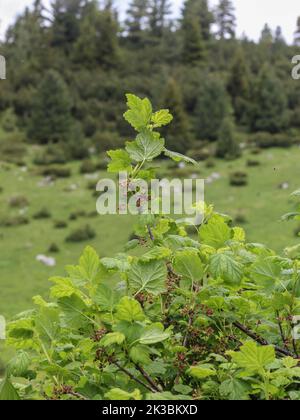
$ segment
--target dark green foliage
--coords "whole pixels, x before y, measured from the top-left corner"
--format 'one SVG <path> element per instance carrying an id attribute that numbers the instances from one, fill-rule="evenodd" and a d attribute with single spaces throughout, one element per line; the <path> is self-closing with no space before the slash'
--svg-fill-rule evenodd
<path id="1" fill-rule="evenodd" d="M 248 177 L 247 173 L 238 171 L 231 174 L 230 179 L 230 184 L 231 186 L 240 187 L 246 186 L 248 183 Z"/>
<path id="2" fill-rule="evenodd" d="M 80 168 L 80 173 L 83 174 L 88 174 L 95 173 L 96 171 L 96 167 L 95 163 L 91 160 L 84 160 L 81 165 Z"/>
<path id="3" fill-rule="evenodd" d="M 206 0 L 186 0 L 184 4 L 183 13 L 183 21 L 187 23 L 190 18 L 196 18 L 203 40 L 208 41 L 211 37 L 211 26 L 214 22 L 214 17 L 212 12 L 209 8 L 208 1 Z"/>
<path id="4" fill-rule="evenodd" d="M 13 227 L 25 225 L 29 224 L 29 220 L 27 217 L 19 215 L 20 216 L 14 216 L 8 217 L 4 219 L 1 221 L 1 225 L 7 227 Z"/>
<path id="5" fill-rule="evenodd" d="M 235 36 L 236 20 L 234 12 L 234 7 L 231 0 L 220 0 L 216 10 L 216 20 L 218 27 L 218 34 L 221 39 L 230 38 L 234 38 Z"/>
<path id="6" fill-rule="evenodd" d="M 78 242 L 82 242 L 90 240 L 95 238 L 96 236 L 96 232 L 88 225 L 85 226 L 80 228 L 79 228 L 74 231 L 66 238 L 66 242 L 74 243 Z"/>
<path id="7" fill-rule="evenodd" d="M 283 133 L 273 134 L 266 132 L 259 132 L 252 136 L 252 138 L 258 148 L 267 149 L 267 148 L 278 147 L 288 148 L 292 146 L 293 142 L 293 138 L 289 135 Z"/>
<path id="8" fill-rule="evenodd" d="M 216 152 L 216 156 L 220 158 L 233 159 L 238 158 L 241 154 L 241 150 L 236 135 L 234 121 L 230 118 L 225 118 L 220 128 L 217 146 Z"/>
<path id="9" fill-rule="evenodd" d="M 164 130 L 164 134 L 166 135 L 167 139 L 167 146 L 168 148 L 180 153 L 185 153 L 189 148 L 191 144 L 188 119 L 184 109 L 183 101 L 181 93 L 178 85 L 172 78 L 168 84 L 164 96 L 163 107 L 167 108 L 171 110 L 174 117 L 173 123 Z"/>
<path id="10" fill-rule="evenodd" d="M 57 244 L 55 243 L 53 243 L 49 246 L 48 251 L 50 253 L 59 253 L 60 251 L 60 250 Z"/>
<path id="11" fill-rule="evenodd" d="M 21 209 L 29 206 L 29 201 L 28 201 L 27 197 L 26 197 L 22 195 L 16 195 L 12 197 L 11 197 L 9 201 L 9 206 L 13 208 L 21 208 Z"/>
<path id="12" fill-rule="evenodd" d="M 51 176 L 55 178 L 69 178 L 71 175 L 71 171 L 68 167 L 60 166 L 50 166 L 45 168 L 40 171 L 40 174 L 44 176 Z"/>
<path id="13" fill-rule="evenodd" d="M 66 229 L 68 226 L 67 222 L 63 221 L 56 221 L 54 225 L 54 228 L 57 229 Z"/>
<path id="14" fill-rule="evenodd" d="M 33 218 L 37 220 L 48 219 L 52 217 L 51 212 L 45 207 L 43 207 L 43 208 L 33 215 Z"/>
<path id="15" fill-rule="evenodd" d="M 220 127 L 225 117 L 230 116 L 232 112 L 232 109 L 229 98 L 224 85 L 220 80 L 212 76 L 202 80 L 197 93 L 198 98 L 195 110 L 195 131 L 197 139 L 208 140 L 217 140 L 220 128 Z"/>
<path id="16" fill-rule="evenodd" d="M 272 133 L 277 133 L 284 129 L 288 125 L 287 106 L 287 98 L 281 83 L 279 79 L 275 75 L 273 70 L 268 66 L 264 66 L 261 71 L 256 81 L 252 100 L 253 104 L 252 106 L 251 125 L 253 130 L 258 131 L 264 131 Z"/>
<path id="17" fill-rule="evenodd" d="M 300 17 L 298 17 L 297 22 L 297 26 L 296 30 L 294 34 L 294 39 L 295 45 L 300 45 Z"/>
<path id="18" fill-rule="evenodd" d="M 73 123 L 71 113 L 71 108 L 72 104 L 66 84 L 58 73 L 51 70 L 44 77 L 35 96 L 29 128 L 28 135 L 30 139 L 39 143 L 42 144 L 66 142 L 70 141 Z"/>

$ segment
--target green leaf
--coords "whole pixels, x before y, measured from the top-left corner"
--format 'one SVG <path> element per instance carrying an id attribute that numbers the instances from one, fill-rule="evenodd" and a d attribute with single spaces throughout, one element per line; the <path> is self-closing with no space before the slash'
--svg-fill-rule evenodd
<path id="1" fill-rule="evenodd" d="M 127 94 L 127 105 L 129 109 L 124 115 L 125 120 L 137 131 L 141 131 L 146 128 L 150 124 L 152 115 L 152 107 L 151 103 L 148 98 L 143 99 L 131 94 Z"/>
<path id="2" fill-rule="evenodd" d="M 122 296 L 122 292 L 114 289 L 114 288 L 104 284 L 100 284 L 97 288 L 95 292 L 92 296 L 92 300 L 98 305 L 101 312 L 107 311 L 110 312 L 114 309 L 116 305 L 120 300 Z"/>
<path id="3" fill-rule="evenodd" d="M 164 149 L 164 152 L 165 156 L 171 158 L 173 161 L 178 162 L 182 162 L 190 163 L 196 166 L 198 166 L 198 162 L 191 158 L 180 153 L 171 151 L 167 149 Z"/>
<path id="4" fill-rule="evenodd" d="M 7 372 L 9 376 L 20 377 L 27 373 L 30 363 L 30 359 L 29 354 L 22 350 L 20 350 L 13 359 L 10 360 L 7 366 Z"/>
<path id="5" fill-rule="evenodd" d="M 170 257 L 172 253 L 170 249 L 165 247 L 159 246 L 155 246 L 149 251 L 141 257 L 141 261 L 144 262 L 149 262 L 153 260 L 159 260 L 166 259 Z"/>
<path id="6" fill-rule="evenodd" d="M 205 379 L 209 377 L 217 375 L 216 374 L 216 372 L 212 365 L 199 365 L 197 366 L 193 366 L 189 369 L 187 373 L 191 376 L 197 379 Z"/>
<path id="7" fill-rule="evenodd" d="M 8 378 L 6 378 L 1 382 L 0 387 L 0 401 L 13 401 L 20 400 L 20 398 L 16 390 Z"/>
<path id="8" fill-rule="evenodd" d="M 230 256 L 222 253 L 219 253 L 212 256 L 210 260 L 209 269 L 212 276 L 216 279 L 220 278 L 227 284 L 235 286 L 239 286 L 243 277 L 243 268 L 241 264 L 237 262 Z"/>
<path id="9" fill-rule="evenodd" d="M 55 339 L 56 339 L 60 329 L 59 324 L 59 317 L 57 309 L 53 308 L 42 307 L 39 312 L 35 319 L 35 325 L 36 331 L 44 344 L 50 347 Z"/>
<path id="10" fill-rule="evenodd" d="M 151 261 L 146 263 L 140 261 L 133 264 L 128 274 L 128 279 L 130 287 L 134 290 L 140 292 L 145 291 L 154 295 L 158 295 L 166 291 L 166 287 L 167 269 L 165 263 L 161 261 Z"/>
<path id="11" fill-rule="evenodd" d="M 173 117 L 168 109 L 163 109 L 159 111 L 152 115 L 152 119 L 151 120 L 153 124 L 154 128 L 157 128 L 165 126 L 171 123 L 173 119 Z"/>
<path id="12" fill-rule="evenodd" d="M 116 317 L 120 320 L 131 322 L 136 321 L 143 321 L 145 318 L 145 316 L 141 306 L 135 299 L 126 296 L 121 299 L 121 300 L 117 307 Z"/>
<path id="13" fill-rule="evenodd" d="M 143 365 L 147 365 L 151 363 L 150 355 L 150 351 L 147 346 L 143 345 L 136 345 L 130 349 L 129 355 L 131 360 L 135 363 Z"/>
<path id="14" fill-rule="evenodd" d="M 101 339 L 100 344 L 104 347 L 108 347 L 114 344 L 118 344 L 118 345 L 122 344 L 125 340 L 125 336 L 122 333 L 118 332 L 115 332 L 107 334 Z"/>
<path id="15" fill-rule="evenodd" d="M 204 273 L 204 266 L 201 260 L 197 251 L 191 250 L 184 250 L 176 253 L 174 261 L 174 271 L 178 274 L 183 277 L 184 280 L 187 280 L 192 283 L 198 282 L 202 280 Z"/>
<path id="16" fill-rule="evenodd" d="M 58 303 L 62 311 L 61 319 L 63 327 L 70 328 L 78 329 L 84 326 L 87 321 L 87 316 L 86 318 L 85 312 L 87 308 L 86 304 L 76 295 L 72 295 L 72 296 L 59 299 Z"/>
<path id="17" fill-rule="evenodd" d="M 91 247 L 91 246 L 87 246 L 89 247 L 86 247 L 83 254 L 80 259 L 79 264 L 80 262 L 80 267 L 85 277 L 85 280 L 92 282 L 96 279 L 100 266 L 100 260 L 98 255 L 94 248 Z"/>
<path id="18" fill-rule="evenodd" d="M 212 217 L 208 222 L 208 223 L 203 225 L 200 229 L 199 234 L 200 240 L 205 244 L 213 247 L 217 249 L 223 248 L 226 244 L 232 237 L 232 231 L 221 217 Z"/>
<path id="19" fill-rule="evenodd" d="M 173 401 L 171 400 L 184 401 L 191 400 L 191 397 L 189 397 L 185 395 L 178 395 L 180 394 L 175 395 L 170 392 L 166 391 L 167 392 L 149 393 L 146 396 L 146 400 L 151 401 Z"/>
<path id="20" fill-rule="evenodd" d="M 142 396 L 140 391 L 137 389 L 135 390 L 131 393 L 124 391 L 123 390 L 118 388 L 114 388 L 105 394 L 105 398 L 109 400 L 117 400 L 115 401 L 122 400 L 128 400 L 126 401 L 133 400 L 142 400 Z"/>
<path id="21" fill-rule="evenodd" d="M 164 329 L 163 325 L 159 323 L 156 323 L 146 327 L 140 338 L 140 343 L 143 344 L 147 345 L 156 344 L 164 341 L 171 337 L 169 332 L 165 332 Z"/>
<path id="22" fill-rule="evenodd" d="M 112 150 L 107 152 L 108 156 L 111 158 L 111 162 L 108 165 L 108 172 L 113 173 L 126 172 L 130 172 L 132 168 L 131 163 L 131 159 L 129 155 L 126 151 L 122 149 L 117 149 L 119 150 Z"/>
<path id="23" fill-rule="evenodd" d="M 159 133 L 155 133 L 148 130 L 145 130 L 137 136 L 136 141 L 132 142 L 126 142 L 126 150 L 129 154 L 132 160 L 136 162 L 150 161 L 159 156 L 160 156 L 164 148 L 165 140 L 161 138 Z"/>
<path id="24" fill-rule="evenodd" d="M 58 277 L 54 277 L 49 280 L 54 283 L 56 284 L 51 289 L 51 290 L 50 294 L 51 298 L 57 298 L 68 297 L 74 294 L 77 294 L 78 291 L 71 279 L 67 278 Z"/>
<path id="25" fill-rule="evenodd" d="M 277 280 L 280 278 L 282 269 L 279 263 L 275 262 L 273 258 L 264 258 L 253 264 L 250 271 L 251 277 L 257 284 L 267 288 L 273 289 L 274 286 Z"/>
<path id="26" fill-rule="evenodd" d="M 249 400 L 250 398 L 248 395 L 250 389 L 251 389 L 249 385 L 245 382 L 241 380 L 234 378 L 230 378 L 222 383 L 219 389 L 220 393 L 224 398 L 225 396 L 227 400 L 234 401 L 240 401 Z"/>
<path id="27" fill-rule="evenodd" d="M 232 358 L 233 362 L 237 364 L 238 366 L 247 370 L 251 372 L 263 374 L 266 367 L 271 364 L 276 360 L 275 351 L 274 346 L 259 346 L 256 342 L 250 341 L 244 344 L 241 348 L 239 352 L 229 352 Z"/>

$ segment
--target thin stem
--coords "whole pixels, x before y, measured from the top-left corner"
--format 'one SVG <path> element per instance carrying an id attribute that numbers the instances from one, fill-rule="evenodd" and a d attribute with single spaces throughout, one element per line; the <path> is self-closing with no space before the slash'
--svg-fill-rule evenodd
<path id="1" fill-rule="evenodd" d="M 144 369 L 137 364 L 135 364 L 136 369 L 140 372 L 145 379 L 150 385 L 152 387 L 158 392 L 160 392 L 162 391 L 159 387 L 154 381 L 147 373 Z"/>
<path id="2" fill-rule="evenodd" d="M 114 363 L 119 369 L 120 370 L 133 380 L 139 384 L 144 387 L 149 391 L 152 393 L 154 392 L 155 394 L 156 390 L 146 384 L 130 372 L 126 369 L 122 367 L 119 363 L 115 361 Z"/>

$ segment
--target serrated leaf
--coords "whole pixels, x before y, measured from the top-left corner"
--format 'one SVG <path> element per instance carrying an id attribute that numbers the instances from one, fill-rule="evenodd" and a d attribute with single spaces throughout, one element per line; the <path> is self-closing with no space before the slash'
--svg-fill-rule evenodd
<path id="1" fill-rule="evenodd" d="M 16 390 L 8 378 L 6 378 L 1 382 L 0 387 L 0 401 L 13 401 L 20 400 L 20 398 Z"/>
<path id="2" fill-rule="evenodd" d="M 151 103 L 148 98 L 143 99 L 131 94 L 127 94 L 127 105 L 129 109 L 124 115 L 125 120 L 137 131 L 141 131 L 146 128 L 150 124 L 152 115 L 152 107 Z"/>
<path id="3" fill-rule="evenodd" d="M 84 326 L 87 321 L 87 317 L 85 314 L 87 307 L 83 300 L 76 295 L 71 296 L 62 298 L 58 300 L 58 304 L 60 307 L 62 312 L 61 316 L 62 326 L 67 328 L 71 328 L 78 329 Z"/>
<path id="4" fill-rule="evenodd" d="M 125 335 L 119 332 L 114 332 L 112 333 L 106 334 L 101 340 L 100 342 L 101 346 L 106 347 L 108 347 L 114 344 L 118 344 L 118 345 L 122 344 L 125 340 Z"/>
<path id="5" fill-rule="evenodd" d="M 173 119 L 173 117 L 168 109 L 163 109 L 153 114 L 151 120 L 154 126 L 154 128 L 157 128 L 165 126 L 171 123 Z"/>
<path id="6" fill-rule="evenodd" d="M 165 331 L 163 325 L 159 323 L 156 323 L 146 327 L 140 338 L 139 342 L 142 344 L 148 345 L 155 344 L 162 342 L 166 340 L 170 337 L 170 333 Z"/>
<path id="7" fill-rule="evenodd" d="M 164 148 L 165 142 L 164 138 L 160 138 L 159 133 L 155 133 L 148 130 L 144 130 L 143 132 L 139 134 L 134 142 L 126 142 L 126 150 L 130 156 L 133 161 L 137 162 L 150 161 L 159 156 L 160 156 Z"/>
<path id="8" fill-rule="evenodd" d="M 166 291 L 166 287 L 167 269 L 165 263 L 161 261 L 156 261 L 144 262 L 140 261 L 133 264 L 128 274 L 128 279 L 130 287 L 135 291 L 143 292 L 144 291 L 156 295 L 158 295 Z"/>
<path id="9" fill-rule="evenodd" d="M 230 378 L 222 383 L 219 389 L 220 393 L 224 398 L 225 396 L 227 400 L 234 401 L 240 401 L 249 400 L 250 398 L 248 395 L 250 389 L 251 389 L 249 385 L 245 382 L 239 379 L 234 378 Z"/>
<path id="10" fill-rule="evenodd" d="M 205 244 L 213 247 L 217 249 L 223 248 L 226 244 L 232 237 L 232 231 L 221 217 L 212 217 L 208 222 L 208 223 L 201 226 L 199 233 L 200 240 Z"/>
<path id="11" fill-rule="evenodd" d="M 132 168 L 131 165 L 131 159 L 129 155 L 126 151 L 122 149 L 117 149 L 119 150 L 112 150 L 108 152 L 107 153 L 110 158 L 111 158 L 111 162 L 108 165 L 108 172 L 113 173 L 118 173 L 123 171 L 126 172 L 130 172 Z"/>
<path id="12" fill-rule="evenodd" d="M 77 294 L 78 291 L 70 278 L 54 277 L 49 280 L 55 284 L 56 285 L 52 287 L 51 290 L 50 294 L 51 298 L 57 298 L 68 297 L 72 295 L 73 294 Z"/>
<path id="13" fill-rule="evenodd" d="M 114 289 L 114 288 L 104 284 L 99 284 L 101 285 L 98 285 L 96 290 L 93 294 L 92 296 L 92 300 L 98 305 L 100 311 L 102 312 L 106 311 L 111 312 L 115 307 L 118 302 L 119 302 L 122 295 L 122 292 Z"/>
<path id="14" fill-rule="evenodd" d="M 91 247 L 91 246 L 87 246 L 89 247 L 86 247 L 79 261 L 80 267 L 85 277 L 85 281 L 86 280 L 90 282 L 93 282 L 97 276 L 99 270 L 100 264 L 100 260 L 98 255 L 94 248 Z"/>
<path id="15" fill-rule="evenodd" d="M 237 364 L 240 367 L 245 369 L 250 372 L 261 373 L 263 374 L 265 367 L 273 363 L 276 359 L 274 347 L 272 346 L 259 346 L 256 342 L 250 341 L 244 344 L 241 348 L 239 352 L 230 352 L 233 362 Z"/>
<path id="16" fill-rule="evenodd" d="M 130 349 L 129 355 L 131 360 L 135 363 L 143 365 L 147 365 L 150 363 L 151 363 L 150 355 L 150 351 L 147 346 L 143 345 L 136 345 Z"/>
<path id="17" fill-rule="evenodd" d="M 149 262 L 153 260 L 159 260 L 166 259 L 170 257 L 172 253 L 170 249 L 165 247 L 159 246 L 155 246 L 145 254 L 142 256 L 140 260 L 143 262 Z"/>
<path id="18" fill-rule="evenodd" d="M 29 354 L 22 350 L 20 350 L 13 359 L 10 360 L 7 366 L 7 372 L 9 376 L 20 377 L 22 377 L 28 370 L 30 363 L 30 359 Z"/>
<path id="19" fill-rule="evenodd" d="M 240 285 L 243 275 L 243 268 L 241 264 L 237 262 L 230 256 L 226 254 L 220 253 L 212 256 L 210 260 L 209 269 L 212 276 L 216 279 L 220 278 L 226 283 L 230 285 L 236 286 Z"/>
<path id="20" fill-rule="evenodd" d="M 164 152 L 165 156 L 170 158 L 176 162 L 183 162 L 190 163 L 196 166 L 198 166 L 198 162 L 191 158 L 180 153 L 171 151 L 167 149 L 164 149 Z"/>
<path id="21" fill-rule="evenodd" d="M 105 394 L 106 399 L 114 401 L 114 400 L 118 401 L 122 401 L 122 400 L 126 401 L 133 400 L 142 400 L 142 396 L 140 391 L 137 389 L 131 393 L 124 391 L 123 390 L 118 388 L 114 388 Z"/>
<path id="22" fill-rule="evenodd" d="M 262 286 L 266 288 L 273 289 L 276 282 L 280 277 L 282 269 L 279 263 L 274 261 L 272 258 L 265 258 L 260 260 L 253 264 L 250 270 L 251 277 L 257 284 Z"/>
<path id="23" fill-rule="evenodd" d="M 178 251 L 175 256 L 174 263 L 174 271 L 178 274 L 183 277 L 184 280 L 187 280 L 192 283 L 201 281 L 203 277 L 204 273 L 204 266 L 201 260 L 197 251 L 191 250 L 184 250 L 182 251 Z"/>
<path id="24" fill-rule="evenodd" d="M 216 372 L 212 365 L 199 365 L 197 366 L 193 366 L 189 369 L 187 373 L 191 376 L 197 379 L 205 379 L 209 377 L 217 375 L 216 374 Z"/>
<path id="25" fill-rule="evenodd" d="M 145 316 L 141 306 L 135 299 L 126 296 L 121 299 L 121 300 L 117 307 L 116 317 L 120 320 L 131 322 L 136 321 L 143 321 L 145 318 Z"/>

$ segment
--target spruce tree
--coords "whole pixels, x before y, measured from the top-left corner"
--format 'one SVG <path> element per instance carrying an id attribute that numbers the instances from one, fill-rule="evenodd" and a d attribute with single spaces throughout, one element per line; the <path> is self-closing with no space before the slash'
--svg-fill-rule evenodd
<path id="1" fill-rule="evenodd" d="M 299 46 L 300 44 L 300 15 L 297 20 L 297 26 L 296 30 L 294 34 L 294 41 L 295 45 Z"/>
<path id="2" fill-rule="evenodd" d="M 165 91 L 163 103 L 163 107 L 169 109 L 172 114 L 174 118 L 172 123 L 167 128 L 163 130 L 163 133 L 166 137 L 167 145 L 166 143 L 168 149 L 181 153 L 185 153 L 189 150 L 191 146 L 191 142 L 188 119 L 184 109 L 183 98 L 179 87 L 175 80 L 171 79 L 168 84 Z"/>
<path id="3" fill-rule="evenodd" d="M 272 31 L 268 24 L 265 24 L 263 29 L 261 33 L 260 42 L 261 43 L 267 45 L 271 45 L 273 41 L 273 36 Z"/>
<path id="4" fill-rule="evenodd" d="M 244 52 L 242 48 L 238 48 L 233 59 L 232 63 L 230 67 L 229 80 L 228 78 L 227 88 L 232 100 L 233 107 L 236 119 L 240 123 L 244 122 L 247 114 L 247 110 L 249 105 L 250 85 L 250 74 L 246 60 Z"/>
<path id="5" fill-rule="evenodd" d="M 202 80 L 199 89 L 197 103 L 195 109 L 194 126 L 197 139 L 202 140 L 208 140 L 212 141 L 217 140 L 220 126 L 224 118 L 232 114 L 232 108 L 230 103 L 230 99 L 228 95 L 225 87 L 222 81 L 215 77 L 211 77 L 204 80 Z"/>
<path id="6" fill-rule="evenodd" d="M 264 131 L 272 133 L 276 133 L 287 127 L 287 113 L 288 107 L 287 96 L 279 79 L 275 75 L 271 67 L 265 65 L 262 69 L 257 79 L 252 100 L 253 106 L 251 118 L 252 123 L 251 126 L 252 130 L 257 131 Z"/>
<path id="7" fill-rule="evenodd" d="M 164 31 L 167 27 L 168 23 L 168 17 L 171 13 L 171 5 L 170 0 L 149 0 L 149 27 L 152 35 L 156 37 L 160 37 L 163 35 Z"/>
<path id="8" fill-rule="evenodd" d="M 114 68 L 118 64 L 119 56 L 119 47 L 117 34 L 118 30 L 118 22 L 116 21 L 112 8 L 106 7 L 100 11 L 96 0 L 91 1 L 93 2 L 88 3 L 85 9 L 83 18 L 81 19 L 80 28 L 80 35 L 74 47 L 74 59 L 78 62 L 88 67 L 95 67 L 95 65 L 100 65 L 107 69 Z"/>
<path id="9" fill-rule="evenodd" d="M 216 22 L 218 26 L 218 30 L 217 35 L 222 39 L 231 38 L 235 38 L 236 20 L 235 13 L 235 9 L 233 5 L 231 0 L 220 0 L 220 1 L 216 9 Z"/>
<path id="10" fill-rule="evenodd" d="M 131 42 L 135 44 L 139 44 L 143 39 L 148 17 L 149 0 L 132 0 L 129 5 L 127 12 L 127 17 L 125 23 L 126 30 L 128 34 L 128 37 Z"/>
<path id="11" fill-rule="evenodd" d="M 71 109 L 72 105 L 67 86 L 57 71 L 50 70 L 48 71 L 39 85 L 35 99 L 29 126 L 29 130 L 28 134 L 30 139 L 42 144 L 64 142 L 71 141 L 70 137 L 74 126 L 73 120 L 71 114 Z"/>
<path id="12" fill-rule="evenodd" d="M 218 135 L 218 141 L 216 151 L 216 156 L 220 158 L 231 159 L 235 159 L 241 155 L 241 149 L 240 149 L 236 134 L 234 120 L 230 117 L 226 117 L 222 122 Z"/>
<path id="13" fill-rule="evenodd" d="M 183 60 L 185 64 L 190 65 L 196 65 L 204 59 L 205 55 L 205 48 L 202 36 L 201 29 L 197 17 L 190 16 L 185 19 L 183 23 L 182 29 L 183 35 Z"/>
<path id="14" fill-rule="evenodd" d="M 197 18 L 200 28 L 203 40 L 208 41 L 211 36 L 211 26 L 214 22 L 214 17 L 212 12 L 210 11 L 207 0 L 186 0 L 184 4 L 183 13 L 183 21 L 192 18 Z"/>

